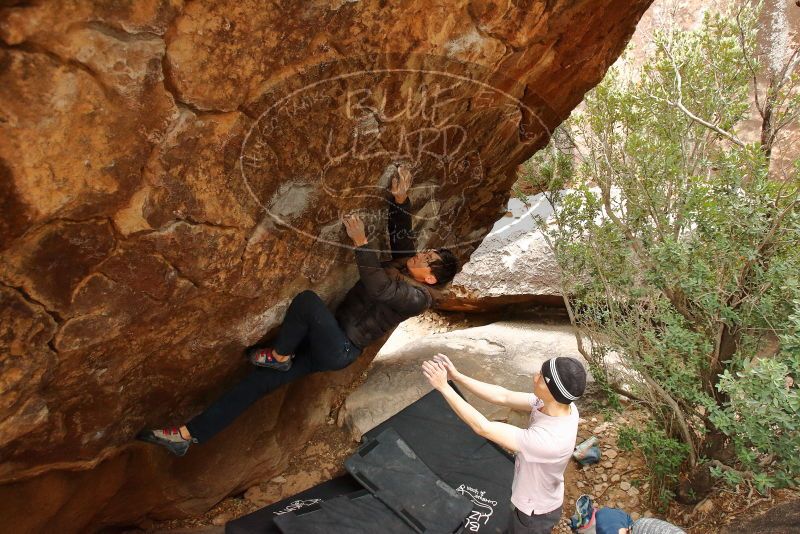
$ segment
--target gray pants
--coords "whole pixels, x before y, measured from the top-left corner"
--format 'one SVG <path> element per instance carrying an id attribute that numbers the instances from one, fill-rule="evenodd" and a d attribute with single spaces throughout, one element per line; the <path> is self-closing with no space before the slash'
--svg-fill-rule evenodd
<path id="1" fill-rule="evenodd" d="M 551 534 L 552 530 L 556 525 L 561 517 L 563 506 L 557 509 L 547 513 L 539 515 L 527 515 L 519 511 L 512 504 L 511 515 L 508 530 L 508 534 Z"/>

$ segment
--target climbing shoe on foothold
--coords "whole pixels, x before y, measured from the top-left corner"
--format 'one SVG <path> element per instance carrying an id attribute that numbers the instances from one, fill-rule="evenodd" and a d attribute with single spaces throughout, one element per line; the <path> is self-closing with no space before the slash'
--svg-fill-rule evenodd
<path id="1" fill-rule="evenodd" d="M 248 352 L 248 357 L 251 363 L 256 366 L 281 371 L 287 371 L 291 368 L 292 362 L 291 357 L 285 361 L 282 362 L 277 360 L 274 356 L 271 348 L 259 348 L 251 348 Z"/>
<path id="2" fill-rule="evenodd" d="M 137 434 L 136 439 L 150 443 L 161 445 L 177 456 L 184 456 L 193 440 L 183 438 L 180 433 L 178 427 L 170 427 L 161 429 L 147 429 L 143 430 Z"/>

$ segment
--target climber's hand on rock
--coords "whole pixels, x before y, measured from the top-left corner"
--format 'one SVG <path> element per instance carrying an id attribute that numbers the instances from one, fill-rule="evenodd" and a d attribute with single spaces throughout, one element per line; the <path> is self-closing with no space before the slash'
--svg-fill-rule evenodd
<path id="1" fill-rule="evenodd" d="M 348 235 L 356 246 L 361 246 L 367 244 L 368 241 L 365 232 L 365 225 L 359 216 L 355 215 L 346 215 L 342 220 Z"/>
<path id="2" fill-rule="evenodd" d="M 411 172 L 406 164 L 402 164 L 397 167 L 398 175 L 392 178 L 391 187 L 391 192 L 394 197 L 397 204 L 402 204 L 407 200 L 408 192 L 412 182 L 412 177 Z"/>
<path id="3" fill-rule="evenodd" d="M 438 353 L 434 356 L 433 361 L 439 364 L 447 371 L 448 377 L 451 380 L 458 381 L 460 375 L 456 368 L 449 358 L 444 354 Z"/>
<path id="4" fill-rule="evenodd" d="M 432 360 L 430 360 L 423 362 L 422 367 L 423 373 L 433 387 L 438 390 L 441 390 L 447 386 L 447 370 L 439 363 Z"/>

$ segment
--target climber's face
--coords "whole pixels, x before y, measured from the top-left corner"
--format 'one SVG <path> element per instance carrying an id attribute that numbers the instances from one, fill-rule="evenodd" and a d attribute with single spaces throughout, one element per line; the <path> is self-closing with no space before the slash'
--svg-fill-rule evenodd
<path id="1" fill-rule="evenodd" d="M 545 382 L 545 378 L 540 371 L 534 373 L 533 390 L 536 397 L 545 401 L 549 401 L 554 400 Z"/>
<path id="2" fill-rule="evenodd" d="M 436 284 L 436 279 L 431 270 L 430 265 L 437 261 L 441 261 L 441 257 L 433 250 L 426 250 L 418 253 L 414 256 L 408 259 L 406 266 L 410 274 L 416 280 L 431 285 Z"/>

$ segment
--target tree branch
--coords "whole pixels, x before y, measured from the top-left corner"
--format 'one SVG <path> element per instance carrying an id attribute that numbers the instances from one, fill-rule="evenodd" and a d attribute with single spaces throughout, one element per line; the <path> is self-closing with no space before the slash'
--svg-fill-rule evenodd
<path id="1" fill-rule="evenodd" d="M 584 344 L 583 337 L 580 331 L 568 293 L 564 284 L 562 282 L 561 287 L 562 299 L 565 305 L 570 323 L 572 326 L 578 350 L 587 362 L 593 361 L 593 357 L 586 349 Z M 611 389 L 618 394 L 626 397 L 638 402 L 646 402 L 636 395 L 624 389 L 618 383 L 609 382 L 608 384 Z M 543 237 L 555 258 L 556 252 L 551 240 L 547 234 L 542 230 Z M 555 211 L 555 207 L 550 199 L 548 200 Z"/>
<path id="2" fill-rule="evenodd" d="M 665 98 L 666 102 L 680 110 L 688 117 L 692 120 L 716 132 L 735 144 L 741 147 L 746 145 L 734 135 L 721 129 L 715 125 L 699 117 L 687 109 L 682 102 L 682 78 L 679 67 L 668 47 L 664 47 L 664 52 L 670 58 L 676 78 L 676 83 L 677 101 L 672 101 Z"/>
<path id="3" fill-rule="evenodd" d="M 746 38 L 744 28 L 742 24 L 741 17 L 742 10 L 745 6 L 741 6 L 737 12 L 735 17 L 739 34 L 739 44 L 746 64 L 751 74 L 753 90 L 756 108 L 763 120 L 764 118 L 764 111 L 760 103 L 757 76 L 757 72 L 749 54 L 746 43 Z"/>
<path id="4" fill-rule="evenodd" d="M 689 458 L 690 468 L 694 468 L 697 463 L 697 454 L 693 437 L 682 411 L 676 401 L 651 377 L 645 372 L 639 371 L 642 376 L 649 386 L 664 400 L 675 416 L 677 422 L 685 442 L 689 447 Z"/>
<path id="5" fill-rule="evenodd" d="M 746 145 L 734 135 L 695 115 L 684 106 L 680 100 L 676 102 L 667 101 L 676 107 L 691 119 L 696 122 L 716 132 L 740 147 L 744 147 Z"/>
<path id="6" fill-rule="evenodd" d="M 725 472 L 735 473 L 743 479 L 748 480 L 752 480 L 753 476 L 752 472 L 746 471 L 740 471 L 723 463 L 718 460 L 714 459 L 708 461 L 709 465 L 717 468 Z"/>

